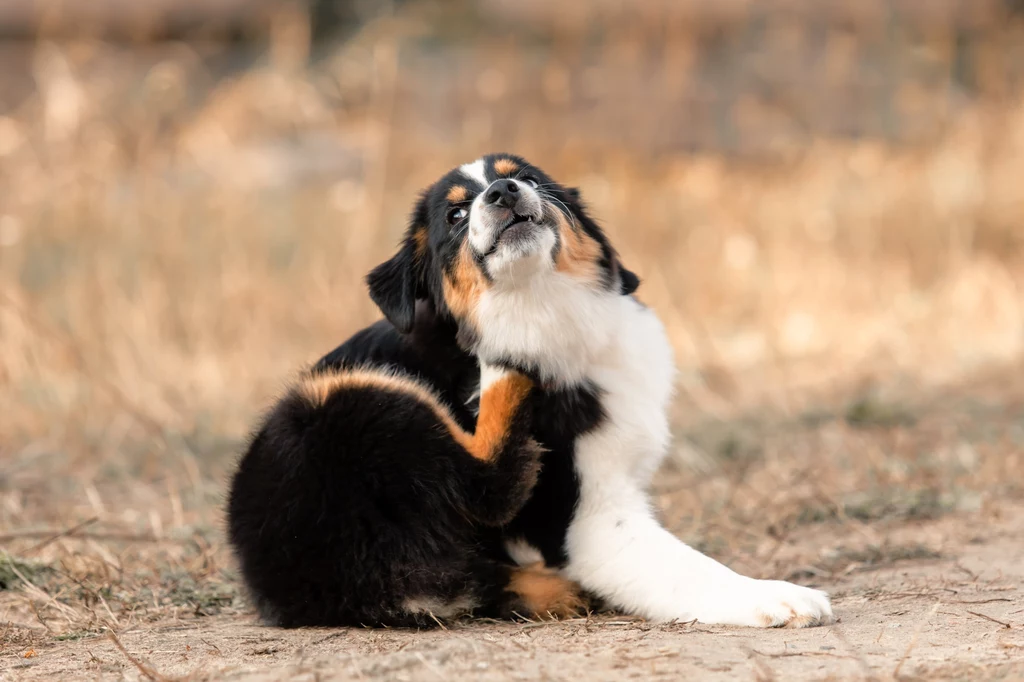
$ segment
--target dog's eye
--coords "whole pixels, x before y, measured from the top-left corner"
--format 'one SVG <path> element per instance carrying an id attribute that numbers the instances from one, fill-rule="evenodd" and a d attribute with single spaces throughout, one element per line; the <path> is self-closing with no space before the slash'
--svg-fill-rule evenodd
<path id="1" fill-rule="evenodd" d="M 539 184 L 536 179 L 530 176 L 524 176 L 521 180 L 526 183 L 531 187 L 535 189 L 538 188 Z"/>
<path id="2" fill-rule="evenodd" d="M 465 208 L 457 207 L 449 210 L 447 217 L 447 221 L 451 226 L 466 218 L 468 214 Z"/>

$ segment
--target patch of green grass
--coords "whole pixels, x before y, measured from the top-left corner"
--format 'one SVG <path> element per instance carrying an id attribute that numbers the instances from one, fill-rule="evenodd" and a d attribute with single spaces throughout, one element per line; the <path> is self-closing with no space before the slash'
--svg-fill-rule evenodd
<path id="1" fill-rule="evenodd" d="M 898 489 L 890 491 L 886 494 L 869 496 L 862 499 L 848 502 L 845 506 L 846 517 L 866 522 L 884 519 L 895 519 L 909 521 L 936 519 L 955 510 L 957 505 L 956 496 L 933 489 L 926 489 L 907 491 Z"/>
<path id="2" fill-rule="evenodd" d="M 847 408 L 844 415 L 846 422 L 852 427 L 865 429 L 876 428 L 890 428 L 914 425 L 918 419 L 905 407 L 873 397 L 868 396 L 859 399 L 851 403 Z"/>
<path id="3" fill-rule="evenodd" d="M 842 502 L 841 512 L 835 506 L 821 505 L 809 505 L 800 510 L 792 522 L 797 525 L 807 525 L 847 519 L 868 522 L 887 520 L 915 521 L 936 519 L 957 509 L 959 501 L 957 494 L 931 489 L 908 490 L 900 489 L 889 489 L 852 496 Z"/>
<path id="4" fill-rule="evenodd" d="M 44 583 L 49 580 L 53 573 L 53 569 L 42 563 L 18 558 L 0 551 L 0 590 L 13 589 L 22 582 L 20 575 L 34 584 Z"/>
<path id="5" fill-rule="evenodd" d="M 889 566 L 901 561 L 915 561 L 930 560 L 942 558 L 940 553 L 922 544 L 913 543 L 904 545 L 871 545 L 861 548 L 840 547 L 831 553 L 818 563 L 815 570 L 799 570 L 786 577 L 787 581 L 812 578 L 822 573 L 841 574 L 853 569 L 868 570 L 875 570 Z"/>
<path id="6" fill-rule="evenodd" d="M 865 567 L 876 568 L 887 566 L 900 561 L 923 560 L 929 560 L 941 558 L 940 553 L 924 545 L 915 543 L 907 545 L 871 545 L 865 548 L 857 549 L 851 549 L 841 548 L 826 560 L 824 567 L 834 571 L 840 571 L 848 569 L 852 564 L 859 564 Z"/>
<path id="7" fill-rule="evenodd" d="M 713 454 L 720 462 L 738 462 L 755 461 L 761 458 L 763 451 L 763 425 L 750 420 L 731 420 L 719 422 L 709 422 L 691 430 L 686 436 L 702 451 Z"/>
<path id="8" fill-rule="evenodd" d="M 810 429 L 817 429 L 838 419 L 838 415 L 834 412 L 826 409 L 812 409 L 803 413 L 798 416 L 797 421 L 803 428 Z"/>
<path id="9" fill-rule="evenodd" d="M 195 615 L 215 615 L 223 609 L 232 605 L 238 595 L 236 587 L 231 583 L 226 583 L 218 581 L 197 581 L 191 574 L 175 572 L 170 572 L 162 574 L 162 582 L 167 590 L 166 595 L 172 605 L 193 607 Z"/>
<path id="10" fill-rule="evenodd" d="M 712 556 L 723 556 L 728 552 L 729 546 L 724 537 L 717 534 L 692 538 L 686 540 L 688 544 L 699 552 Z"/>

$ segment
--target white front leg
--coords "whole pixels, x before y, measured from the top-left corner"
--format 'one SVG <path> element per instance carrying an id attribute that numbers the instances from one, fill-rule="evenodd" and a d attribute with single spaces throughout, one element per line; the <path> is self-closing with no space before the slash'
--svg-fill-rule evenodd
<path id="1" fill-rule="evenodd" d="M 697 620 L 703 623 L 761 627 L 804 627 L 832 622 L 833 616 L 827 595 L 823 592 L 780 581 L 758 580 L 743 576 L 688 546 L 667 531 L 654 519 L 644 494 L 636 490 L 588 491 L 585 480 L 581 504 L 567 536 L 568 563 L 565 574 L 616 608 L 654 621 Z"/>

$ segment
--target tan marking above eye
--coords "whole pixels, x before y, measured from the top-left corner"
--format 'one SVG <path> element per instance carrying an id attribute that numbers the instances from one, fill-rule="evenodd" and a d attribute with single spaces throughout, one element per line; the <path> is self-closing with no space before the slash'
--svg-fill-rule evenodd
<path id="1" fill-rule="evenodd" d="M 494 162 L 494 170 L 497 175 L 508 175 L 518 170 L 519 166 L 516 162 L 510 159 L 499 159 Z"/>
<path id="2" fill-rule="evenodd" d="M 458 203 L 466 200 L 468 193 L 466 187 L 459 185 L 454 185 L 449 190 L 446 196 L 447 201 L 451 203 Z"/>

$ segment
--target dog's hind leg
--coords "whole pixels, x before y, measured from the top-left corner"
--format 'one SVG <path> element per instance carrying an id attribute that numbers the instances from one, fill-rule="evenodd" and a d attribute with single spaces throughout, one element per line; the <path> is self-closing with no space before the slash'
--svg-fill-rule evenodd
<path id="1" fill-rule="evenodd" d="M 480 563 L 474 572 L 482 587 L 480 595 L 482 606 L 476 611 L 477 615 L 505 619 L 561 619 L 583 614 L 587 607 L 587 601 L 579 585 L 540 564 L 517 566 L 494 562 Z"/>
<path id="2" fill-rule="evenodd" d="M 468 456 L 461 481 L 468 513 L 478 522 L 488 525 L 500 525 L 512 519 L 526 502 L 536 482 L 540 464 L 541 447 L 530 437 L 531 415 L 530 395 L 533 388 L 532 380 L 519 373 L 485 366 L 482 371 L 480 407 L 474 434 L 462 432 L 453 434 Z"/>

